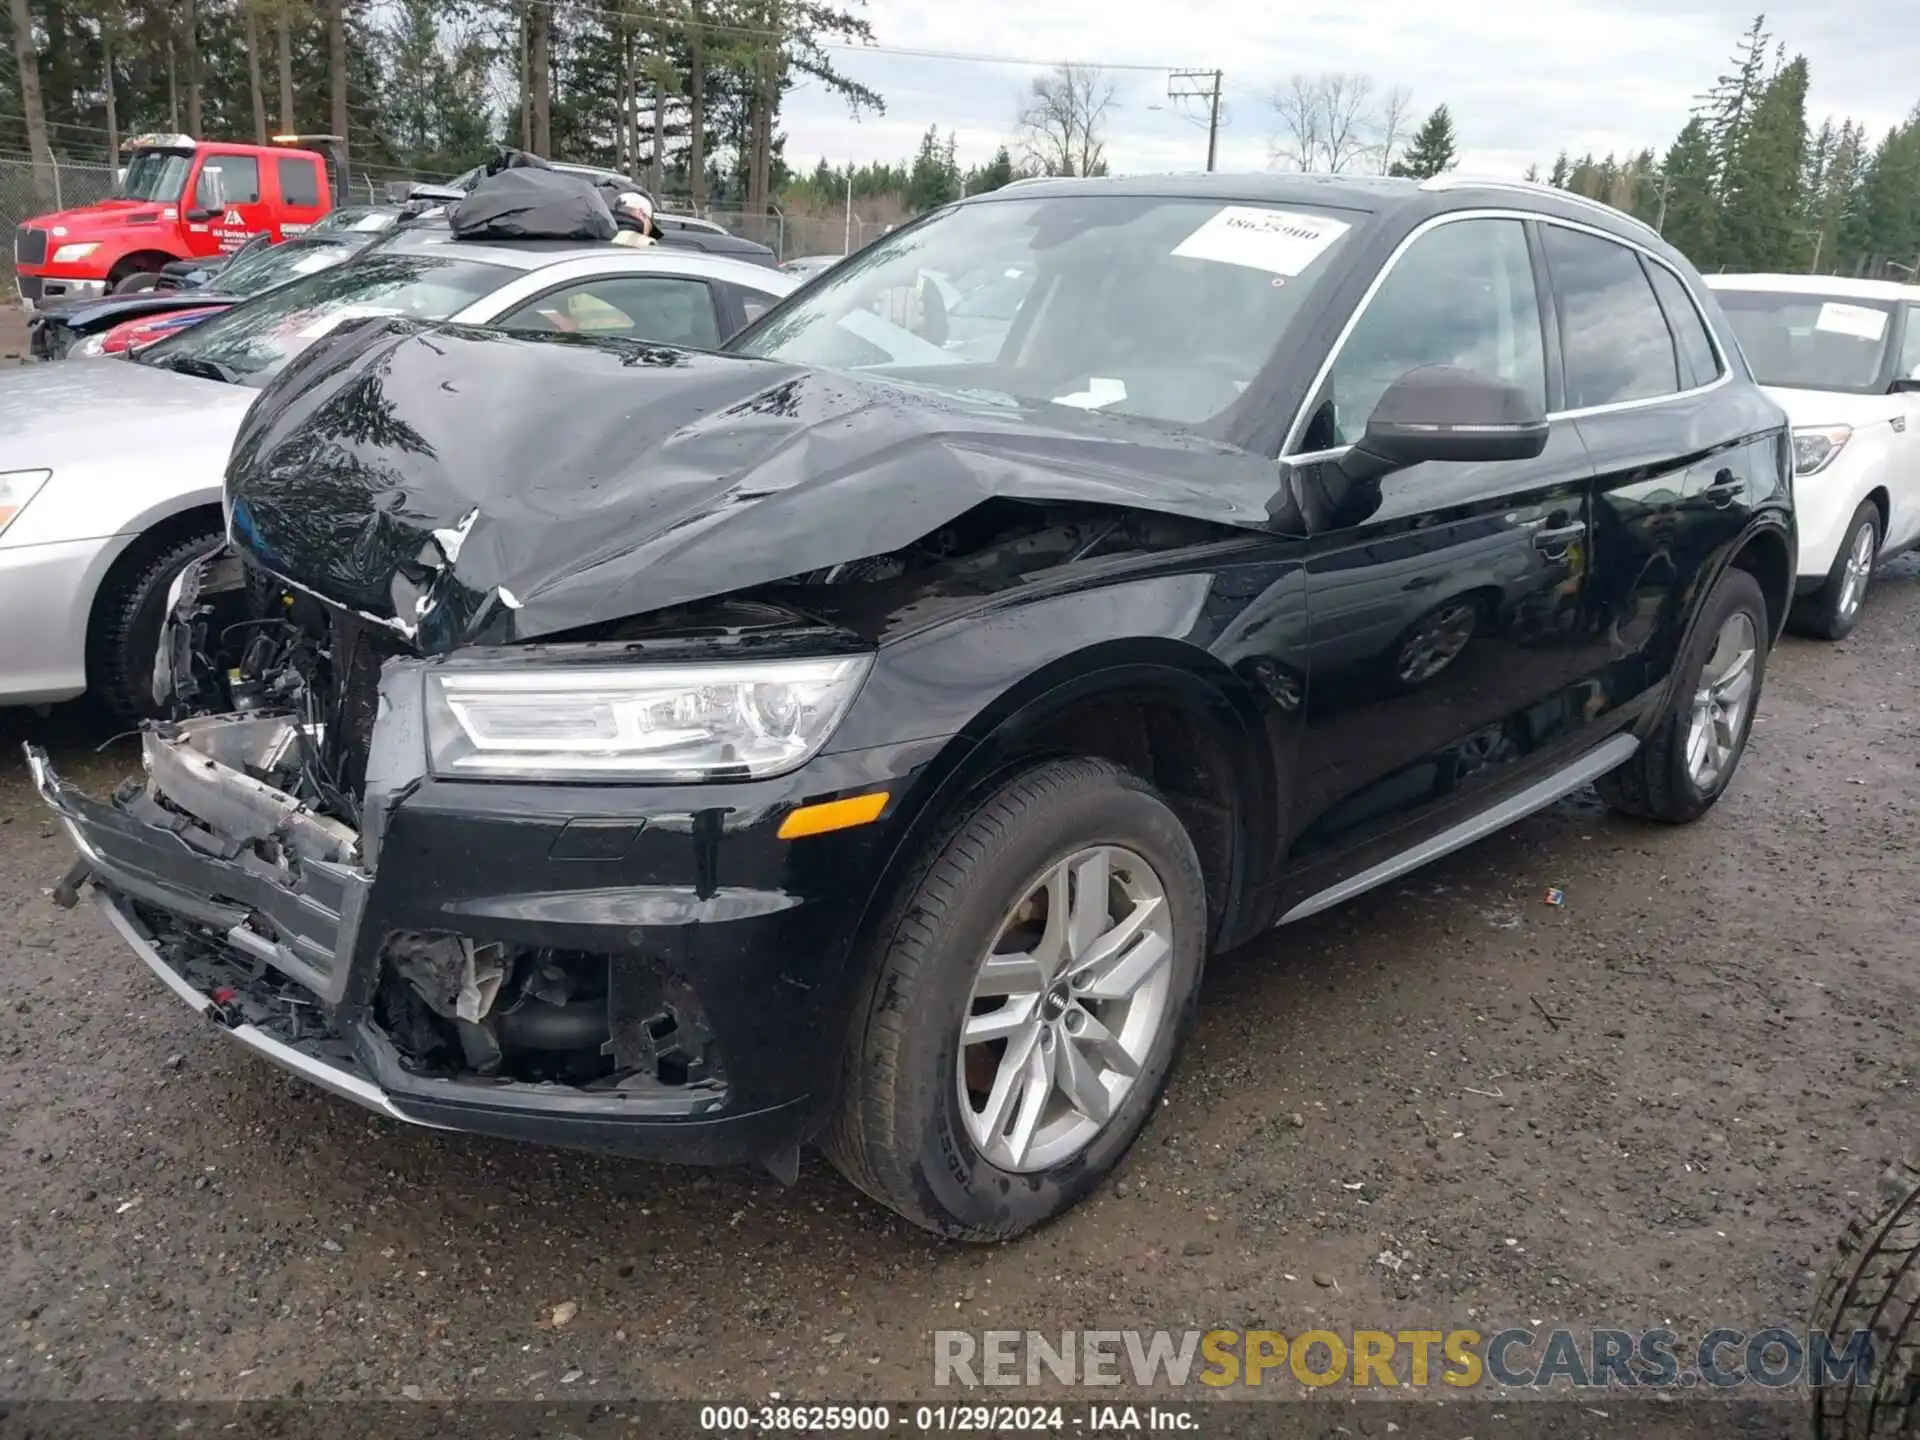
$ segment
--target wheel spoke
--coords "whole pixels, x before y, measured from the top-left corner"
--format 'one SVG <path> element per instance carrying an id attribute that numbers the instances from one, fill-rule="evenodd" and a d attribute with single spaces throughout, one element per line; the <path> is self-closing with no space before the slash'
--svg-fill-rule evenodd
<path id="1" fill-rule="evenodd" d="M 1086 954 L 1094 943 L 1109 927 L 1109 894 L 1111 874 L 1109 852 L 1103 848 L 1091 852 L 1075 866 L 1072 904 L 1067 934 L 1068 959 L 1077 961 Z"/>
<path id="2" fill-rule="evenodd" d="M 1107 1069 L 1131 1079 L 1139 1075 L 1139 1065 L 1110 1029 L 1089 1011 L 1082 1010 L 1078 1012 L 1083 1018 L 1080 1030 L 1073 1038 L 1075 1043 Z"/>
<path id="3" fill-rule="evenodd" d="M 991 1011 L 969 1016 L 963 1025 L 962 1044 L 971 1045 L 1012 1037 L 1032 1025 L 1040 994 L 1035 993 L 1012 996 L 1005 1005 Z"/>
<path id="4" fill-rule="evenodd" d="M 1099 937 L 1073 965 L 1073 974 L 1090 975 L 1107 966 L 1132 944 L 1165 903 L 1161 897 L 1154 898 L 1136 904 L 1127 916 Z"/>
<path id="5" fill-rule="evenodd" d="M 1053 979 L 1067 959 L 1070 891 L 1068 868 L 1064 863 L 1054 867 L 1043 881 L 1046 897 L 1046 915 L 1042 936 L 1030 954 L 1040 969 L 1042 987 Z"/>
<path id="6" fill-rule="evenodd" d="M 989 1144 L 1004 1131 L 1010 1114 L 1027 1087 L 1030 1060 L 1042 1047 L 1040 1043 L 1041 1029 L 1036 1022 L 1014 1035 L 1003 1055 L 986 1102 L 979 1114 L 981 1133 Z"/>
<path id="7" fill-rule="evenodd" d="M 1110 1115 L 1110 1096 L 1100 1077 L 1100 1068 L 1081 1047 L 1075 1038 L 1067 1038 L 1057 1047 L 1058 1057 L 1056 1072 L 1058 1086 L 1070 1104 L 1083 1115 L 1098 1123 L 1104 1123 Z"/>
<path id="8" fill-rule="evenodd" d="M 1022 1070 L 1020 1106 L 1006 1141 L 1011 1160 L 1017 1166 L 1024 1163 L 1038 1129 L 1054 1086 L 1056 1047 L 1036 1043 L 1032 1046 Z"/>
<path id="9" fill-rule="evenodd" d="M 1141 937 L 1136 944 L 1116 957 L 1084 987 L 1083 994 L 1092 999 L 1121 1000 L 1131 996 L 1170 959 L 1172 952 L 1168 942 L 1159 934 L 1149 932 Z"/>
<path id="10" fill-rule="evenodd" d="M 1696 775 L 1700 774 L 1705 763 L 1709 744 L 1708 727 L 1705 723 L 1696 721 L 1689 731 L 1687 750 L 1687 762 L 1690 772 Z"/>
<path id="11" fill-rule="evenodd" d="M 1735 672 L 1722 680 L 1718 687 L 1720 700 L 1723 706 L 1736 707 L 1744 701 L 1751 690 L 1753 681 L 1751 652 L 1746 652 Z"/>
<path id="12" fill-rule="evenodd" d="M 999 996 L 1028 995 L 1037 996 L 1045 987 L 1051 977 L 1049 970 L 1037 959 L 1037 952 L 1020 952 L 990 955 L 983 964 L 972 991 L 976 998 L 991 998 Z"/>

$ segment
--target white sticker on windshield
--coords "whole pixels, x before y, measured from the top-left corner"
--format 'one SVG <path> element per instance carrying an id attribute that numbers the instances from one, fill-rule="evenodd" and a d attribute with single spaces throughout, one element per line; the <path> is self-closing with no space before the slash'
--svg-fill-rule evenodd
<path id="1" fill-rule="evenodd" d="M 1054 403 L 1088 409 L 1098 409 L 1127 399 L 1127 391 L 1123 381 L 1100 377 L 1091 377 L 1084 391 L 1057 397 Z"/>
<path id="2" fill-rule="evenodd" d="M 1297 276 L 1350 228 L 1346 223 L 1324 216 L 1247 206 L 1229 206 L 1220 210 L 1172 251 L 1173 255 L 1247 267 L 1282 276 Z"/>
<path id="3" fill-rule="evenodd" d="M 1840 334 L 1872 342 L 1879 342 L 1885 334 L 1888 316 L 1885 311 L 1837 302 L 1827 302 L 1822 305 L 1815 323 L 1816 330 Z"/>

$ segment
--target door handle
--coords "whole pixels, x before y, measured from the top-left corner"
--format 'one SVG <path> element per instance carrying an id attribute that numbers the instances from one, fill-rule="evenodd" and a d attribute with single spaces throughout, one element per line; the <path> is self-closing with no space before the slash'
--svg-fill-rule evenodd
<path id="1" fill-rule="evenodd" d="M 1718 481 L 1705 489 L 1704 494 L 1716 508 L 1730 508 L 1744 492 L 1745 487 L 1743 482 L 1736 480 Z"/>
<path id="2" fill-rule="evenodd" d="M 1548 553 L 1551 558 L 1562 558 L 1573 543 L 1585 535 L 1585 527 L 1582 523 L 1553 527 L 1533 527 L 1533 543 L 1536 548 Z"/>

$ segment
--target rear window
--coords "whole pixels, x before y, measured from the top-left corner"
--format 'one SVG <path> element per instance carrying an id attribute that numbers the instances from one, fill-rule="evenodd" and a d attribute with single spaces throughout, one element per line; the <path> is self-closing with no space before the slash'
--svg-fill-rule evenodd
<path id="1" fill-rule="evenodd" d="M 1893 327 L 1893 307 L 1890 303 L 1788 292 L 1716 289 L 1716 294 L 1758 383 L 1774 387 L 1875 394 L 1884 388 L 1882 380 Z"/>
<path id="2" fill-rule="evenodd" d="M 309 159 L 298 157 L 284 157 L 275 162 L 282 201 L 289 206 L 311 208 L 321 204 L 317 163 Z"/>

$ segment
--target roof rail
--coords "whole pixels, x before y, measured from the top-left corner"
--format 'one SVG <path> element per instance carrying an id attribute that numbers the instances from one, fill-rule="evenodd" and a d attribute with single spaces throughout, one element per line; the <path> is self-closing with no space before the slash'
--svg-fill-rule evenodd
<path id="1" fill-rule="evenodd" d="M 1599 212 L 1633 226 L 1645 233 L 1660 238 L 1658 230 L 1640 219 L 1603 202 L 1581 194 L 1542 183 L 1506 178 L 1446 173 L 1422 181 L 1419 188 L 1424 191 L 1441 191 L 1466 188 L 1506 190 L 1522 193 L 1551 196 L 1580 207 Z"/>

